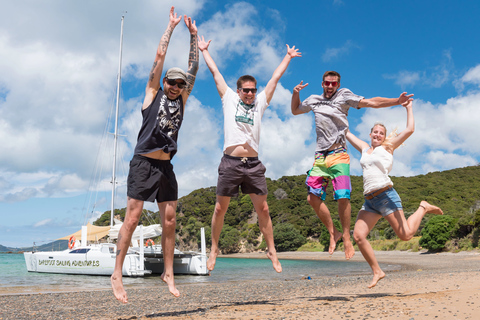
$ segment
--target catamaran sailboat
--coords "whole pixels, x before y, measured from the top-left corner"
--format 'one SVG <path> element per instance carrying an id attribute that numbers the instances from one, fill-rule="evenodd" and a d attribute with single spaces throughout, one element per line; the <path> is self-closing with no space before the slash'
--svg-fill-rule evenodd
<path id="1" fill-rule="evenodd" d="M 112 275 L 115 264 L 116 245 L 112 243 L 93 243 L 108 235 L 111 240 L 117 239 L 121 224 L 120 220 L 114 225 L 114 205 L 116 178 L 116 154 L 118 134 L 118 118 L 121 78 L 121 69 L 123 38 L 123 26 L 124 18 L 122 15 L 121 27 L 119 65 L 118 70 L 114 142 L 112 184 L 111 215 L 110 226 L 100 227 L 89 224 L 76 233 L 63 238 L 69 241 L 69 248 L 63 251 L 35 252 L 25 252 L 24 256 L 28 272 L 75 274 L 90 275 Z M 160 245 L 144 246 L 144 240 L 161 235 L 162 230 L 160 224 L 146 226 L 138 226 L 132 237 L 132 245 L 126 255 L 122 272 L 124 276 L 142 276 L 146 274 L 163 272 L 163 253 Z M 175 249 L 174 256 L 174 274 L 207 275 L 205 237 L 204 231 L 202 227 L 201 232 L 201 252 L 183 252 Z M 79 239 L 80 243 L 75 240 Z"/>

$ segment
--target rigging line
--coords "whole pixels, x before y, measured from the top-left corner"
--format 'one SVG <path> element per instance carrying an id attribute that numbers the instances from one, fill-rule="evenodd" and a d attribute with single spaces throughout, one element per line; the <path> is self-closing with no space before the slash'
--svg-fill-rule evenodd
<path id="1" fill-rule="evenodd" d="M 86 203 L 88 198 L 88 203 L 86 207 L 84 202 L 85 217 L 84 226 L 89 219 L 94 217 L 96 204 L 97 204 L 98 194 L 100 187 L 100 183 L 103 171 L 103 166 L 105 161 L 100 161 L 105 155 L 106 146 L 108 145 L 108 132 L 114 108 L 114 100 L 115 90 L 112 90 L 111 94 L 112 94 L 110 101 L 110 111 L 104 126 L 102 137 L 99 144 L 93 169 L 87 194 L 85 198 Z M 92 205 L 92 210 L 90 213 L 89 211 Z"/>

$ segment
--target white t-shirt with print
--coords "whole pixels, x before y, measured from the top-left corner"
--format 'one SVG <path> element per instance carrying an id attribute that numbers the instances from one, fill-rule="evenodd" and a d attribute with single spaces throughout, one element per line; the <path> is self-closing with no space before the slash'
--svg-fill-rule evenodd
<path id="1" fill-rule="evenodd" d="M 222 104 L 224 115 L 224 146 L 223 151 L 232 146 L 240 145 L 247 143 L 258 153 L 260 138 L 261 124 L 261 120 L 265 111 L 268 106 L 265 91 L 260 92 L 256 97 L 252 105 L 245 105 L 237 93 L 228 87 L 226 92 L 222 98 Z"/>

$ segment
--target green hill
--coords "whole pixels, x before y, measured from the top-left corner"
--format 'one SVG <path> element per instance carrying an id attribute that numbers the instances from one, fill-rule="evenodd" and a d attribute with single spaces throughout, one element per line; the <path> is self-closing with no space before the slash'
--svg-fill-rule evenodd
<path id="1" fill-rule="evenodd" d="M 434 205 L 441 207 L 445 215 L 449 215 L 459 222 L 452 237 L 465 237 L 479 227 L 475 223 L 476 212 L 480 205 L 480 166 L 467 167 L 410 177 L 392 177 L 392 181 L 402 200 L 404 211 L 407 217 L 417 209 L 421 200 L 425 200 Z M 278 225 L 287 223 L 293 226 L 303 237 L 314 240 L 319 238 L 325 229 L 306 199 L 305 175 L 285 176 L 277 180 L 267 179 L 268 191 L 268 203 L 274 227 Z M 215 187 L 196 189 L 178 200 L 177 215 L 177 234 L 180 246 L 184 248 L 196 247 L 199 237 L 199 227 L 205 227 L 208 241 L 210 241 L 210 226 L 215 204 Z M 237 198 L 232 198 L 225 219 L 225 224 L 220 241 L 220 247 L 227 252 L 236 252 L 240 247 L 240 243 L 250 251 L 264 247 L 260 242 L 261 238 L 253 206 L 248 195 L 240 194 Z M 351 198 L 352 216 L 351 223 L 352 230 L 359 210 L 363 203 L 362 176 L 351 176 L 353 189 Z M 385 219 L 381 219 L 372 232 L 378 238 L 391 238 L 395 236 Z M 334 220 L 339 220 L 337 205 L 333 199 L 331 186 L 329 185 L 326 203 Z M 158 221 L 158 214 L 144 210 L 142 220 L 145 225 Z M 94 224 L 101 225 L 109 216 L 109 210 Z M 124 219 L 125 209 L 115 210 L 119 218 Z M 431 216 L 425 216 L 421 229 Z M 232 240 L 236 244 L 231 246 Z"/>

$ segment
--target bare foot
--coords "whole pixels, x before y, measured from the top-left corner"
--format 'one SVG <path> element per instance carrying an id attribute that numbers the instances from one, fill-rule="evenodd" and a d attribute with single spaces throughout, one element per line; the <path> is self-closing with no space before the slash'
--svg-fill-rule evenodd
<path id="1" fill-rule="evenodd" d="M 112 274 L 111 279 L 111 284 L 113 291 L 113 293 L 117 300 L 118 300 L 123 303 L 127 303 L 128 301 L 127 294 L 123 287 L 122 276 L 117 276 L 114 274 Z"/>
<path id="2" fill-rule="evenodd" d="M 425 213 L 430 213 L 439 215 L 443 215 L 443 211 L 438 207 L 430 204 L 426 201 L 421 201 L 421 202 L 420 206 L 424 208 L 425 209 Z"/>
<path id="3" fill-rule="evenodd" d="M 161 278 L 167 285 L 169 289 L 170 293 L 176 297 L 180 297 L 180 293 L 176 288 L 174 283 L 174 279 L 173 275 L 167 275 L 164 273 L 166 272 L 162 273 Z"/>
<path id="4" fill-rule="evenodd" d="M 218 249 L 216 250 L 212 250 L 210 253 L 209 257 L 207 261 L 207 268 L 209 271 L 213 271 L 216 263 L 216 258 L 219 252 Z"/>
<path id="5" fill-rule="evenodd" d="M 267 253 L 267 257 L 272 261 L 273 267 L 274 268 L 276 272 L 280 273 L 282 272 L 282 268 L 281 264 L 278 259 L 276 253 L 276 251 L 271 252 L 273 251 L 268 250 Z"/>
<path id="6" fill-rule="evenodd" d="M 333 238 L 332 239 L 332 235 L 330 238 L 329 253 L 331 256 L 334 252 L 336 247 L 336 244 L 341 237 L 342 237 L 342 233 L 335 229 L 335 234 Z"/>
<path id="7" fill-rule="evenodd" d="M 368 288 L 372 288 L 375 287 L 379 280 L 383 279 L 385 276 L 385 274 L 382 270 L 381 273 L 378 274 L 374 274 L 374 275 L 373 279 L 371 283 L 368 287 Z"/>
<path id="8" fill-rule="evenodd" d="M 344 248 L 345 254 L 345 256 L 347 260 L 351 259 L 354 255 L 355 254 L 355 250 L 349 238 L 347 240 L 343 239 Z"/>

